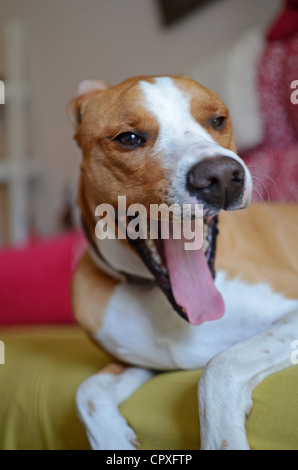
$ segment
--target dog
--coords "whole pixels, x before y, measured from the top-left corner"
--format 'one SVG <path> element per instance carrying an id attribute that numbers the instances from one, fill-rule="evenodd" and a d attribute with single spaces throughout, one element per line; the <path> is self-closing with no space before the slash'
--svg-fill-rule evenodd
<path id="1" fill-rule="evenodd" d="M 138 448 L 137 436 L 119 412 L 118 406 L 157 371 L 204 368 L 198 387 L 199 414 L 201 433 L 201 449 L 249 449 L 245 428 L 245 420 L 252 407 L 252 390 L 266 376 L 291 365 L 289 350 L 283 344 L 292 340 L 293 331 L 298 332 L 298 302 L 272 292 L 271 301 L 278 307 L 265 314 L 254 306 L 264 304 L 265 298 L 262 291 L 239 281 L 235 290 L 231 279 L 221 281 L 221 294 L 216 286 L 214 265 L 217 230 L 217 216 L 221 211 L 244 209 L 250 204 L 252 192 L 252 178 L 248 169 L 237 153 L 228 109 L 215 93 L 186 76 L 141 76 L 131 78 L 113 87 L 101 80 L 86 80 L 80 84 L 77 94 L 69 105 L 69 114 L 75 129 L 75 138 L 83 154 L 80 172 L 78 199 L 84 229 L 90 246 L 79 263 L 72 282 L 72 301 L 76 319 L 92 338 L 112 355 L 114 362 L 79 386 L 76 398 L 78 414 L 85 427 L 92 449 L 130 450 Z M 149 211 L 152 204 L 190 206 L 190 220 L 195 219 L 193 209 L 196 204 L 202 205 L 203 245 L 201 249 L 190 251 L 183 248 L 185 239 L 158 239 L 98 238 L 95 232 L 97 207 L 104 204 L 114 209 L 116 229 L 118 236 L 135 218 L 117 214 L 118 195 L 125 196 L 127 205 L 140 204 Z M 228 292 L 241 291 L 238 301 L 230 301 Z"/>

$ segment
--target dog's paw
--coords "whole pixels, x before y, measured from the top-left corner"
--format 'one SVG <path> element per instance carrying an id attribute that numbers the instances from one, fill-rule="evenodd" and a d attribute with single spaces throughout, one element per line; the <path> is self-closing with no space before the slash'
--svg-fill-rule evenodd
<path id="1" fill-rule="evenodd" d="M 78 414 L 84 426 L 92 449 L 95 450 L 136 450 L 139 445 L 136 434 L 119 412 L 117 406 L 108 400 L 104 402 L 89 401 L 87 402 L 82 402 L 77 404 Z"/>
<path id="2" fill-rule="evenodd" d="M 137 441 L 137 437 L 133 429 L 129 426 L 124 418 L 119 413 L 110 416 L 107 419 L 95 420 L 91 423 L 89 421 L 89 426 L 86 428 L 90 443 L 93 450 L 136 450 L 139 444 Z"/>

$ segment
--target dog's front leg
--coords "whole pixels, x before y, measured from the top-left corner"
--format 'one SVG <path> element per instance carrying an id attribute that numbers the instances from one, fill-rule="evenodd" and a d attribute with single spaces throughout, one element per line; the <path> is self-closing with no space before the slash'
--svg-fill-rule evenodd
<path id="1" fill-rule="evenodd" d="M 298 339 L 298 310 L 285 316 L 277 322 L 269 329 L 216 355 L 206 366 L 199 383 L 199 404 L 201 435 L 201 448 L 205 450 L 246 450 L 250 448 L 246 437 L 245 420 L 252 408 L 252 391 L 264 378 L 273 373 L 291 366 L 291 345 L 294 339 Z"/>
<path id="2" fill-rule="evenodd" d="M 91 446 L 93 450 L 135 450 L 138 444 L 136 434 L 129 426 L 126 421 L 121 415 L 118 408 L 121 403 L 125 400 L 138 388 L 152 376 L 151 372 L 141 368 L 121 366 L 117 364 L 111 364 L 101 372 L 90 377 L 81 384 L 78 390 L 76 399 L 78 414 L 86 430 Z"/>

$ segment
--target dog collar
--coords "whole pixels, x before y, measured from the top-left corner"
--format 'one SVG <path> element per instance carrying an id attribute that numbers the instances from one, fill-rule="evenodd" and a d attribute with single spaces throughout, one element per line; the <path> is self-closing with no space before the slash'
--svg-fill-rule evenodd
<path id="1" fill-rule="evenodd" d="M 146 277 L 141 276 L 138 274 L 134 274 L 126 272 L 116 269 L 105 259 L 100 250 L 98 244 L 91 235 L 87 224 L 82 217 L 82 227 L 84 231 L 86 237 L 89 242 L 88 252 L 89 252 L 91 258 L 96 266 L 110 276 L 117 280 L 121 282 L 126 282 L 140 285 L 146 287 L 153 287 L 156 283 L 155 279 L 151 279 Z"/>

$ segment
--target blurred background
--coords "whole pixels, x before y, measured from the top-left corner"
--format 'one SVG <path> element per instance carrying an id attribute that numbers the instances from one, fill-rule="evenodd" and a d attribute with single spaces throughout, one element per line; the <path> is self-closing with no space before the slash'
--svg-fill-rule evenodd
<path id="1" fill-rule="evenodd" d="M 66 109 L 81 80 L 91 78 L 105 79 L 113 85 L 133 75 L 187 74 L 218 93 L 230 109 L 238 152 L 252 171 L 254 182 L 254 201 L 298 201 L 298 106 L 291 102 L 292 82 L 298 78 L 298 0 L 42 0 L 0 0 L 0 79 L 5 83 L 5 103 L 0 105 L 0 324 L 15 322 L 53 322 L 73 321 L 69 292 L 72 273 L 85 243 L 78 226 L 76 195 L 81 154 L 73 139 L 73 131 L 67 116 Z"/>
<path id="2" fill-rule="evenodd" d="M 164 3 L 168 9 L 166 18 L 161 0 L 58 0 L 0 0 L 0 78 L 5 82 L 6 104 L 0 106 L 0 243 L 23 242 L 29 235 L 36 234 L 46 235 L 55 233 L 72 223 L 71 210 L 75 196 L 80 154 L 73 140 L 72 129 L 67 119 L 66 108 L 80 81 L 87 78 L 103 78 L 114 84 L 136 74 L 188 74 L 207 62 L 214 53 L 234 46 L 251 30 L 258 29 L 265 31 L 284 3 L 280 0 L 249 0 L 169 1 Z M 221 81 L 223 70 L 217 71 L 211 82 Z M 168 25 L 165 18 L 173 20 Z M 183 14 L 186 5 L 190 9 Z"/>

